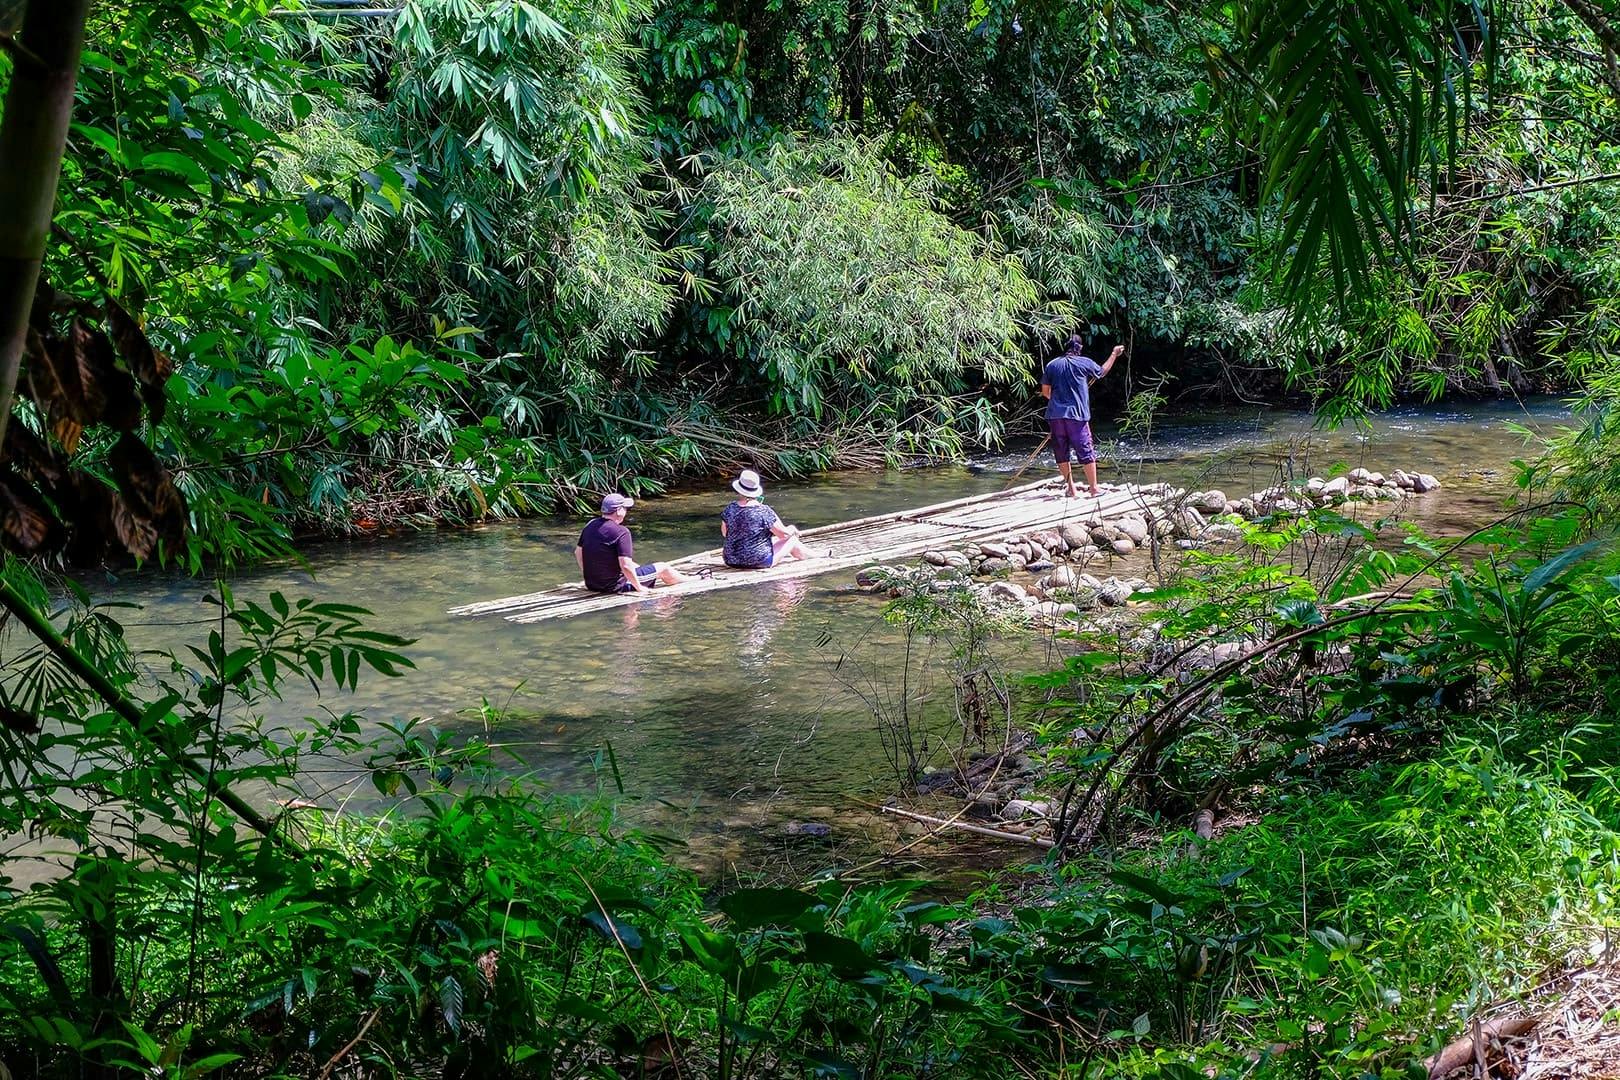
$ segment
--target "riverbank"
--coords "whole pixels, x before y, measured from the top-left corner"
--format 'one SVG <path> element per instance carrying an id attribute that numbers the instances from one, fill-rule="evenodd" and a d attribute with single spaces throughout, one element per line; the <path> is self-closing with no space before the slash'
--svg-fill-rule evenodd
<path id="1" fill-rule="evenodd" d="M 1028 695 L 1003 753 L 965 754 L 960 769 L 921 772 L 905 809 L 923 836 L 967 828 L 1043 858 L 1042 868 L 1000 889 L 1002 918 L 1027 925 L 1032 903 L 1098 935 L 1065 955 L 1086 998 L 1119 1009 L 1090 1030 L 1106 1075 L 1444 1075 L 1480 1060 L 1512 1072 L 1525 1053 L 1555 1076 L 1570 1043 L 1553 1032 L 1534 1046 L 1522 1041 L 1559 1002 L 1560 986 L 1590 980 L 1601 995 L 1614 981 L 1607 941 L 1620 865 L 1620 815 L 1611 756 L 1620 712 L 1620 599 L 1611 544 L 1575 545 L 1591 523 L 1562 511 L 1527 509 L 1461 544 L 1394 526 L 1384 532 L 1351 523 L 1339 510 L 1297 508 L 1244 527 L 1244 544 L 1172 552 L 1155 587 L 1118 598 L 1108 617 L 1068 612 L 1073 651 L 1033 679 L 1009 681 L 1004 692 Z M 1043 601 L 1017 595 L 1006 565 L 979 579 L 924 563 L 886 576 L 901 618 L 978 620 L 986 633 L 1038 620 Z M 1469 1043 L 1470 1022 L 1504 1018 Z M 1015 551 L 969 555 L 1000 564 Z"/>

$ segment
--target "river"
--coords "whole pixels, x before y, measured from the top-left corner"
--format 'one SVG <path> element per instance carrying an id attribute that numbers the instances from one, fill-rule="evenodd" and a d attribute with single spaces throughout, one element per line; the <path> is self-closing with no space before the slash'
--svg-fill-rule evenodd
<path id="1" fill-rule="evenodd" d="M 481 701 L 500 715 L 491 737 L 521 755 L 537 776 L 562 792 L 614 789 L 604 748 L 611 747 L 628 819 L 684 843 L 687 861 L 709 871 L 776 860 L 791 869 L 870 851 L 893 835 L 864 808 L 894 789 L 865 696 L 877 692 L 895 701 L 903 635 L 884 621 L 882 600 L 847 590 L 851 572 L 682 598 L 664 596 L 638 606 L 534 625 L 447 617 L 452 605 L 539 589 L 571 578 L 578 520 L 537 520 L 313 547 L 305 567 L 262 568 L 232 580 L 238 597 L 261 599 L 273 590 L 364 605 L 375 613 L 375 626 L 416 639 L 408 653 L 417 666 L 399 679 L 363 678 L 358 692 L 325 702 L 377 722 L 420 716 L 460 733 L 482 732 Z M 1314 430 L 1309 415 L 1274 409 L 1236 410 L 1164 421 L 1150 440 L 1099 432 L 1111 449 L 1100 478 L 1223 488 L 1234 498 L 1275 482 L 1280 464 L 1292 457 L 1297 475 L 1321 474 L 1334 463 L 1434 473 L 1443 489 L 1409 505 L 1408 516 L 1435 533 L 1459 533 L 1497 514 L 1512 491 L 1513 459 L 1535 454 L 1512 425 L 1549 433 L 1569 417 L 1556 399 L 1404 409 L 1376 416 L 1365 429 Z M 1003 488 L 1030 459 L 1033 442 L 958 467 L 843 473 L 771 485 L 767 498 L 786 519 L 806 527 Z M 153 572 L 90 583 L 98 600 L 139 604 L 124 620 L 139 648 L 171 648 L 205 637 L 211 622 L 204 583 Z M 642 500 L 630 514 L 641 559 L 673 557 L 717 544 L 717 516 L 730 494 L 720 481 L 714 491 Z M 810 847 L 785 835 L 788 823 L 803 821 L 833 825 L 833 841 Z M 273 718 L 292 722 L 319 705 L 296 691 L 268 707 Z M 358 777 L 336 795 L 357 794 L 365 806 L 369 787 Z M 1023 479 L 1049 472 L 1050 455 L 1041 453 Z"/>

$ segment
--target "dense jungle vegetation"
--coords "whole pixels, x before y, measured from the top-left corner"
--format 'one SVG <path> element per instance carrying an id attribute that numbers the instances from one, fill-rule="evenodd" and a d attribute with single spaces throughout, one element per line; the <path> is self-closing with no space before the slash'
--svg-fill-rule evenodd
<path id="1" fill-rule="evenodd" d="M 1132 345 L 1121 396 L 1146 375 L 1169 373 L 1171 400 L 1299 398 L 1339 409 L 1450 390 L 1603 388 L 1616 319 L 1613 19 L 1563 0 L 1505 5 L 1484 31 L 1470 13 L 1369 7 L 1335 35 L 1299 31 L 1316 10 L 1003 3 L 404 3 L 396 15 L 348 18 L 189 2 L 92 6 L 44 277 L 70 297 L 115 296 L 177 369 L 152 437 L 202 524 L 193 534 L 209 555 L 254 557 L 271 531 L 340 530 L 541 509 L 747 461 L 779 472 L 955 453 L 1027 419 L 1035 367 L 1071 330 Z M 96 462 L 108 445 L 90 437 L 82 453 Z"/>
<path id="2" fill-rule="evenodd" d="M 1059 3 L 1040 0 L 416 0 L 355 2 L 0 0 L 0 530 L 7 552 L 0 582 L 0 1076 L 1288 1077 L 1425 1075 L 1422 1061 L 1483 1011 L 1606 945 L 1620 873 L 1615 724 L 1620 710 L 1620 569 L 1608 540 L 1620 497 L 1620 18 L 1592 0 Z M 1563 389 L 1580 401 L 1579 423 L 1521 476 L 1521 508 L 1462 543 L 1321 513 L 1248 525 L 1242 555 L 1194 554 L 1163 568 L 1150 632 L 1119 631 L 1021 689 L 1064 829 L 1049 859 L 952 903 L 870 866 L 809 883 L 698 882 L 656 840 L 619 827 L 611 798 L 571 803 L 534 788 L 480 739 L 352 715 L 346 694 L 409 669 L 409 645 L 345 602 L 239 598 L 216 576 L 213 622 L 187 651 L 144 656 L 63 567 L 133 559 L 204 572 L 287 554 L 298 535 L 539 511 L 748 462 L 782 472 L 956 454 L 1026 420 L 1036 366 L 1071 331 L 1131 345 L 1110 410 L 1148 382 L 1172 400 L 1303 400 L 1339 417 L 1409 395 Z M 329 777 L 362 770 L 400 812 L 380 820 L 332 811 Z M 319 687 L 329 709 L 295 724 L 270 718 L 291 682 Z M 909 597 L 891 615 L 946 638 L 960 616 Z M 1192 678 L 1171 662 L 1191 648 L 1239 642 L 1239 654 Z M 1193 814 L 1217 805 L 1245 827 L 1194 836 Z"/>

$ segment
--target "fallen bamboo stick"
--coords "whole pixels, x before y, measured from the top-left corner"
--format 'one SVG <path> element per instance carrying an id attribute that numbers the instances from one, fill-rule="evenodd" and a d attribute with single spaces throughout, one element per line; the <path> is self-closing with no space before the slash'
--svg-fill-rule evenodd
<path id="1" fill-rule="evenodd" d="M 954 828 L 993 838 L 1025 843 L 1049 849 L 1055 846 L 1051 840 L 993 829 L 964 822 L 943 819 L 917 813 L 886 805 L 878 807 L 882 811 L 939 827 Z"/>

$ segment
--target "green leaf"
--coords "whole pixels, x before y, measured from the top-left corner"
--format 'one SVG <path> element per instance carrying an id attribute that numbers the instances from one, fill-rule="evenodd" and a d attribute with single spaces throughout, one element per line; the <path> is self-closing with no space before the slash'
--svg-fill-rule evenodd
<path id="1" fill-rule="evenodd" d="M 194 188 L 206 188 L 210 182 L 207 173 L 195 162 L 185 155 L 172 151 L 156 151 L 145 155 L 142 159 L 143 169 L 174 174 L 184 179 Z"/>
<path id="2" fill-rule="evenodd" d="M 1108 876 L 1116 883 L 1148 896 L 1166 908 L 1180 907 L 1193 898 L 1170 890 L 1156 880 L 1124 870 L 1113 870 Z"/>
<path id="3" fill-rule="evenodd" d="M 821 902 L 812 894 L 785 888 L 765 887 L 738 890 L 721 899 L 717 907 L 734 922 L 745 929 L 776 925 L 788 925 Z"/>
<path id="4" fill-rule="evenodd" d="M 806 931 L 804 935 L 803 960 L 808 963 L 826 965 L 841 973 L 864 973 L 879 968 L 879 964 L 859 943 L 841 936 L 820 931 Z"/>
<path id="5" fill-rule="evenodd" d="M 188 1079 L 200 1077 L 242 1059 L 242 1055 L 228 1052 L 221 1052 L 206 1056 L 188 1065 L 184 1071 L 184 1076 Z"/>
<path id="6" fill-rule="evenodd" d="M 442 1014 L 451 1031 L 459 1037 L 461 1030 L 461 1021 L 464 1003 L 463 990 L 458 980 L 452 975 L 446 975 L 439 986 L 439 998 Z"/>
<path id="7" fill-rule="evenodd" d="M 643 945 L 642 936 L 636 929 L 627 923 L 607 915 L 598 910 L 589 910 L 582 915 L 584 922 L 607 940 L 621 942 L 624 948 L 632 952 L 640 950 Z"/>

